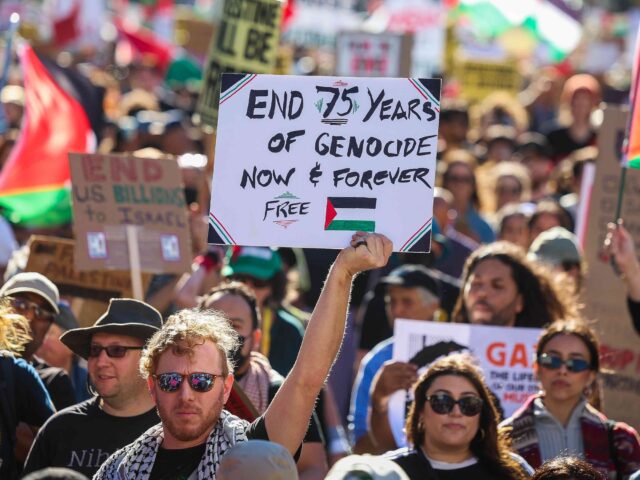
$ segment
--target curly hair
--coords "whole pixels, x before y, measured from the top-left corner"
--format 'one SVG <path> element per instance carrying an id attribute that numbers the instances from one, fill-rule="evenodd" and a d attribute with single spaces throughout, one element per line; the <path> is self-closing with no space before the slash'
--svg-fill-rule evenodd
<path id="1" fill-rule="evenodd" d="M 464 293 L 472 275 L 478 265 L 485 260 L 496 259 L 510 268 L 511 275 L 523 300 L 523 309 L 516 316 L 515 326 L 541 328 L 559 319 L 577 317 L 577 298 L 570 292 L 569 287 L 554 280 L 549 270 L 527 259 L 526 252 L 520 247 L 509 242 L 500 241 L 482 246 L 472 253 L 466 260 L 463 272 L 463 286 L 452 313 L 453 321 L 459 323 L 470 323 Z"/>
<path id="2" fill-rule="evenodd" d="M 531 480 L 606 480 L 606 477 L 592 467 L 589 463 L 574 457 L 559 457 L 551 460 L 545 463 L 539 468 L 536 471 Z"/>
<path id="3" fill-rule="evenodd" d="M 29 321 L 23 315 L 16 314 L 6 298 L 0 301 L 0 350 L 6 350 L 18 355 L 23 352 L 26 346 L 31 340 Z"/>
<path id="4" fill-rule="evenodd" d="M 163 327 L 150 338 L 142 353 L 139 366 L 139 371 L 143 378 L 147 378 L 155 373 L 160 357 L 165 351 L 169 350 L 176 355 L 193 357 L 195 347 L 209 341 L 213 342 L 220 353 L 223 361 L 222 372 L 225 377 L 233 370 L 234 366 L 230 359 L 230 353 L 236 349 L 239 343 L 238 335 L 227 318 L 219 312 L 207 311 L 201 311 L 197 309 L 185 309 L 171 315 L 163 325 Z"/>
<path id="5" fill-rule="evenodd" d="M 260 325 L 260 313 L 255 296 L 251 290 L 244 283 L 238 282 L 230 282 L 214 287 L 202 297 L 197 307 L 202 310 L 210 309 L 209 304 L 214 296 L 219 295 L 219 296 L 228 295 L 238 296 L 244 300 L 248 306 L 251 312 L 252 322 L 252 330 L 258 329 Z"/>
<path id="6" fill-rule="evenodd" d="M 521 468 L 509 451 L 507 438 L 498 434 L 498 424 L 499 416 L 494 402 L 480 370 L 473 362 L 473 358 L 466 354 L 453 354 L 435 361 L 419 379 L 414 386 L 414 401 L 410 408 L 405 426 L 408 443 L 415 447 L 423 445 L 425 438 L 425 432 L 428 427 L 421 420 L 421 413 L 424 409 L 428 390 L 437 378 L 446 375 L 453 375 L 465 378 L 474 386 L 483 402 L 482 409 L 480 415 L 478 431 L 471 441 L 470 450 L 489 470 L 494 478 L 507 479 L 516 479 L 525 478 Z"/>

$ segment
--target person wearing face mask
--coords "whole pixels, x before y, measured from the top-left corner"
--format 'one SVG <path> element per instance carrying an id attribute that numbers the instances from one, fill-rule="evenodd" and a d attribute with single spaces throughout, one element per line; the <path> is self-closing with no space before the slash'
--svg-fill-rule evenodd
<path id="1" fill-rule="evenodd" d="M 259 327 L 259 312 L 255 297 L 246 285 L 239 282 L 231 282 L 212 289 L 200 302 L 200 308 L 207 310 L 211 309 L 219 311 L 226 315 L 239 336 L 239 343 L 237 348 L 233 350 L 230 359 L 233 363 L 235 380 L 260 416 L 264 413 L 284 381 L 283 377 L 272 368 L 267 358 L 256 350 L 260 342 L 262 333 Z M 304 480 L 324 478 L 328 470 L 318 418 L 314 410 L 297 465 L 300 478 Z"/>
<path id="2" fill-rule="evenodd" d="M 522 458 L 508 450 L 504 439 L 498 435 L 497 424 L 498 414 L 480 370 L 468 355 L 454 354 L 442 358 L 434 362 L 414 385 L 414 401 L 408 413 L 405 427 L 409 447 L 390 452 L 386 456 L 401 466 L 410 479 L 431 480 L 455 480 L 472 478 L 478 480 L 498 479 L 513 480 L 526 478 L 534 471 Z"/>
<path id="3" fill-rule="evenodd" d="M 626 478 L 640 468 L 640 440 L 636 431 L 627 424 L 611 421 L 592 405 L 598 401 L 596 382 L 600 367 L 599 356 L 599 343 L 593 330 L 579 319 L 557 321 L 544 330 L 538 342 L 534 370 L 542 386 L 541 393 L 530 397 L 521 408 L 501 424 L 504 431 L 510 434 L 513 448 L 535 468 L 556 456 L 577 456 L 584 459 L 607 478 Z"/>

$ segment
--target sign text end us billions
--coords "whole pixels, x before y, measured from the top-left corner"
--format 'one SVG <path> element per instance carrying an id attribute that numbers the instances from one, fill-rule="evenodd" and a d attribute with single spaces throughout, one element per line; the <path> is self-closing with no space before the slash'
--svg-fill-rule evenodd
<path id="1" fill-rule="evenodd" d="M 224 74 L 222 78 L 209 231 L 209 243 L 226 244 L 329 248 L 343 248 L 356 230 L 383 233 L 393 241 L 395 251 L 426 252 L 430 250 L 433 195 L 435 180 L 440 89 L 441 83 L 439 79 L 412 79 L 272 76 L 249 74 Z"/>

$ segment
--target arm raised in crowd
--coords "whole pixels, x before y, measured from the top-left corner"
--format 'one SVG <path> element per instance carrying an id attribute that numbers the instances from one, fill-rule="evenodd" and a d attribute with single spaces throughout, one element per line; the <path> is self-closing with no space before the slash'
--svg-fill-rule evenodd
<path id="1" fill-rule="evenodd" d="M 344 333 L 351 286 L 354 276 L 362 271 L 385 266 L 392 251 L 392 243 L 385 237 L 378 234 L 366 234 L 359 232 L 352 237 L 351 246 L 342 250 L 330 270 L 322 292 L 310 319 L 296 363 L 272 402 L 265 414 L 265 423 L 270 440 L 282 444 L 293 453 L 297 450 L 305 434 L 316 398 L 325 381 L 341 345 Z"/>

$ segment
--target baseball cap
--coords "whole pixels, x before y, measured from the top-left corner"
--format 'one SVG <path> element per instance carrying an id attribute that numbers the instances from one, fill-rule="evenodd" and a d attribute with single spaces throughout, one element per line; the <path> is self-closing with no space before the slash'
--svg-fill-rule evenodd
<path id="1" fill-rule="evenodd" d="M 581 262 L 581 256 L 577 236 L 571 232 L 562 227 L 554 227 L 539 234 L 530 246 L 528 256 L 533 260 L 543 262 L 555 266 L 559 266 L 564 262 Z"/>
<path id="2" fill-rule="evenodd" d="M 216 478 L 221 480 L 248 479 L 252 478 L 266 480 L 284 480 L 297 479 L 298 475 L 295 462 L 290 452 L 280 445 L 272 442 L 261 440 L 251 440 L 239 443 L 227 451 L 221 459 Z"/>
<path id="3" fill-rule="evenodd" d="M 324 480 L 408 480 L 409 478 L 399 465 L 387 458 L 370 455 L 350 455 L 338 461 L 331 469 Z"/>
<path id="4" fill-rule="evenodd" d="M 83 358 L 87 358 L 92 335 L 96 333 L 111 333 L 135 337 L 146 341 L 162 327 L 162 316 L 155 308 L 141 301 L 130 299 L 119 299 L 111 299 L 107 311 L 90 327 L 72 329 L 61 335 L 60 341 L 76 354 Z"/>
<path id="5" fill-rule="evenodd" d="M 0 289 L 0 297 L 7 297 L 17 293 L 28 292 L 35 294 L 43 298 L 51 307 L 53 311 L 57 314 L 59 313 L 59 293 L 58 289 L 54 283 L 40 273 L 32 272 L 23 272 L 15 275 L 5 282 L 5 283 Z"/>
<path id="6" fill-rule="evenodd" d="M 385 285 L 392 285 L 407 288 L 421 287 L 426 289 L 440 299 L 441 291 L 441 286 L 438 274 L 422 265 L 416 264 L 405 264 L 393 270 L 379 281 Z"/>
<path id="7" fill-rule="evenodd" d="M 281 257 L 276 251 L 266 247 L 235 247 L 228 251 L 225 260 L 225 265 L 221 272 L 223 277 L 227 277 L 235 275 L 247 275 L 262 280 L 268 280 L 283 269 Z"/>

